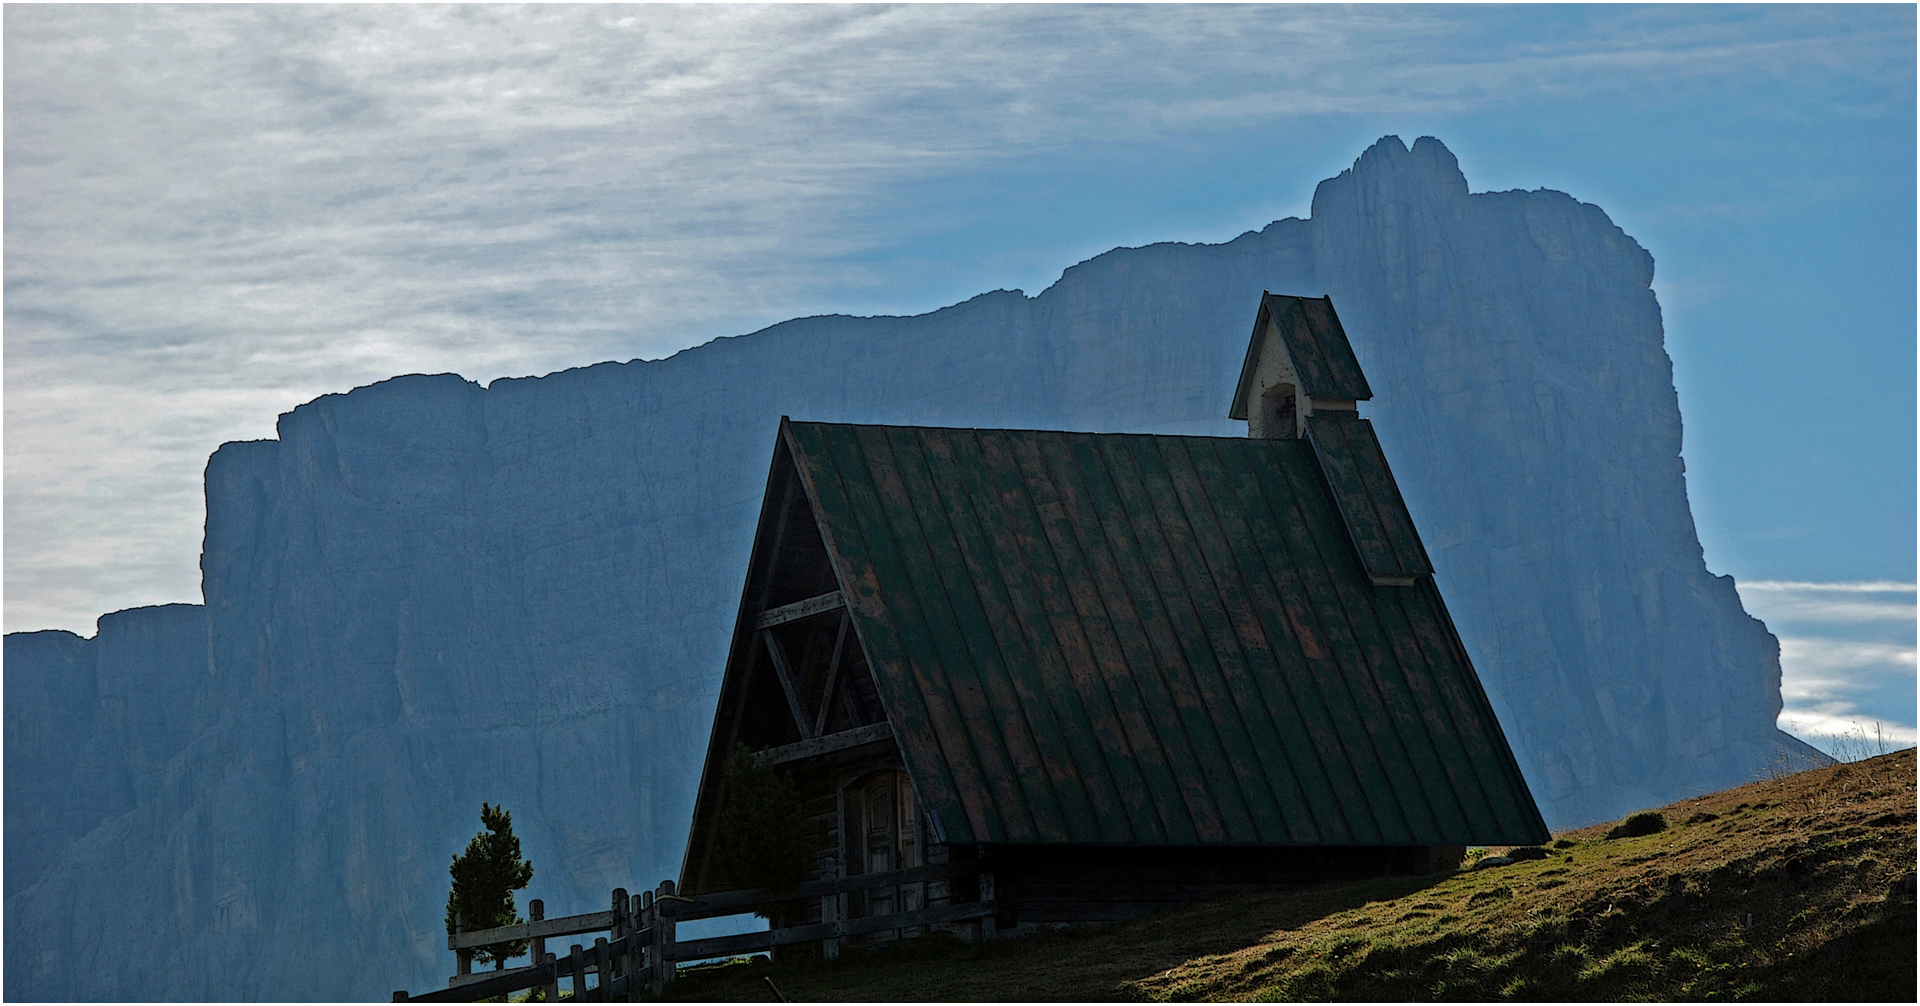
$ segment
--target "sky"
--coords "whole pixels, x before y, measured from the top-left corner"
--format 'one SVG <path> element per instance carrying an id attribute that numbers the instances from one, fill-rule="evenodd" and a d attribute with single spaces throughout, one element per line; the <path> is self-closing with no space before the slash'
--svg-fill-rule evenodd
<path id="1" fill-rule="evenodd" d="M 1651 253 L 1682 410 L 1689 493 L 1709 569 L 1736 576 L 1745 605 L 1782 637 L 1786 727 L 1810 738 L 1861 729 L 1912 742 L 1915 717 L 1915 9 L 1911 7 L 562 6 L 12 6 L 5 7 L 5 629 L 91 632 L 101 612 L 199 598 L 203 463 L 222 441 L 271 437 L 277 415 L 317 396 L 412 372 L 455 372 L 477 381 L 671 353 L 800 315 L 923 313 L 997 287 L 1039 293 L 1068 267 L 1108 249 L 1170 240 L 1216 242 L 1306 212 L 1314 189 L 1382 135 L 1440 137 L 1476 191 L 1551 187 L 1600 206 Z"/>

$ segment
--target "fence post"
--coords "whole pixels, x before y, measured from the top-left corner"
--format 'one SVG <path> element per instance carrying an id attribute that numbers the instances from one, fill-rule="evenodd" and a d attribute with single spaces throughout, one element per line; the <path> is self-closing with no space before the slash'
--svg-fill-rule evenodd
<path id="1" fill-rule="evenodd" d="M 675 883 L 671 880 L 662 880 L 658 886 L 655 901 L 654 929 L 656 933 L 655 946 L 661 951 L 654 981 L 656 991 L 675 980 L 674 946 L 675 940 L 675 923 L 673 919 L 673 907 L 670 900 L 675 894 Z"/>
<path id="2" fill-rule="evenodd" d="M 530 965 L 537 966 L 545 963 L 551 955 L 546 951 L 546 939 L 543 935 L 531 938 L 530 949 Z M 544 920 L 544 904 L 542 899 L 530 899 L 528 906 L 529 921 L 535 922 Z M 558 998 L 558 985 L 557 979 L 544 985 L 546 1002 L 556 1002 Z"/>
<path id="3" fill-rule="evenodd" d="M 983 903 L 996 901 L 996 888 L 994 875 L 990 870 L 979 874 L 979 901 Z M 997 936 L 998 922 L 996 916 L 983 916 L 978 923 L 980 942 L 985 943 L 993 940 Z"/>
<path id="4" fill-rule="evenodd" d="M 585 1002 L 586 987 L 584 971 L 584 954 L 582 944 L 571 944 L 568 961 L 572 985 L 572 998 L 577 1002 Z"/>
<path id="5" fill-rule="evenodd" d="M 820 898 L 820 916 L 822 924 L 840 921 L 839 913 L 840 895 L 833 893 L 828 893 Z M 822 957 L 827 960 L 838 960 L 841 939 L 829 936 L 821 941 Z M 834 879 L 842 879 L 837 863 L 834 870 Z"/>
<path id="6" fill-rule="evenodd" d="M 629 914 L 629 903 L 625 888 L 616 888 L 612 890 L 611 909 L 613 918 L 612 937 L 614 941 L 627 940 L 622 953 L 613 957 L 611 967 L 617 973 L 630 976 L 633 970 L 632 963 L 634 959 L 631 936 L 633 931 L 632 921 Z M 607 976 L 602 977 L 603 986 L 608 984 Z M 632 983 L 629 979 L 629 989 Z"/>
<path id="7" fill-rule="evenodd" d="M 642 891 L 631 901 L 634 906 L 634 925 L 647 933 L 647 942 L 636 946 L 634 953 L 634 994 L 639 994 L 639 971 L 649 968 L 659 972 L 660 964 L 660 947 L 654 944 L 660 926 L 653 917 L 653 891 Z M 650 976 L 647 980 L 647 991 L 653 991 L 653 980 Z"/>
<path id="8" fill-rule="evenodd" d="M 531 938 L 529 956 L 531 965 L 537 966 L 543 961 L 545 952 L 545 937 L 536 936 Z M 528 904 L 528 917 L 530 922 L 537 922 L 544 919 L 544 905 L 542 899 L 531 899 Z"/>
<path id="9" fill-rule="evenodd" d="M 617 943 L 626 933 L 626 921 L 624 916 L 623 889 L 614 888 L 610 900 L 610 913 L 612 921 L 609 931 L 609 939 Z M 601 975 L 601 988 L 608 988 L 613 972 L 617 970 L 618 958 L 610 955 L 607 972 Z"/>
<path id="10" fill-rule="evenodd" d="M 636 965 L 641 968 L 653 968 L 658 971 L 657 922 L 654 907 L 654 896 L 652 891 L 643 891 L 633 899 L 637 921 L 636 925 L 645 931 L 644 956 Z M 652 991 L 652 978 L 649 977 L 649 991 Z"/>
<path id="11" fill-rule="evenodd" d="M 643 901 L 641 897 L 623 892 L 625 899 L 625 916 L 627 920 L 627 953 L 623 972 L 628 976 L 627 1001 L 638 1002 L 643 991 L 640 980 L 640 974 L 645 965 L 644 948 L 640 934 L 646 923 Z"/>
<path id="12" fill-rule="evenodd" d="M 456 949 L 457 964 L 456 976 L 470 975 L 473 952 L 471 948 Z M 464 913 L 456 911 L 455 916 L 455 934 L 463 933 L 465 929 Z M 450 981 L 448 986 L 452 988 L 454 983 Z M 450 937 L 449 943 L 451 948 L 452 941 Z"/>
<path id="13" fill-rule="evenodd" d="M 598 1001 L 610 1001 L 610 982 L 612 966 L 608 940 L 604 937 L 596 937 L 593 951 L 595 968 L 598 975 L 596 992 Z"/>

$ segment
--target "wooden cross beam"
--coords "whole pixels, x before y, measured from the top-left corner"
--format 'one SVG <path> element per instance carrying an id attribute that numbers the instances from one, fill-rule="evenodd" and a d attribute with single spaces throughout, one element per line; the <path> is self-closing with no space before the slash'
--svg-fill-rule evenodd
<path id="1" fill-rule="evenodd" d="M 763 611 L 755 617 L 753 627 L 757 630 L 767 629 L 816 614 L 844 607 L 842 592 L 836 590 L 792 603 Z"/>
<path id="2" fill-rule="evenodd" d="M 765 753 L 771 764 L 778 764 L 828 753 L 893 737 L 890 724 L 883 721 L 769 749 Z"/>

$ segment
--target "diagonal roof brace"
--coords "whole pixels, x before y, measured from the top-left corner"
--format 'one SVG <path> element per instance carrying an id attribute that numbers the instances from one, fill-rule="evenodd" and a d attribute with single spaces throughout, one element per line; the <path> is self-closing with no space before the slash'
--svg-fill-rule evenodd
<path id="1" fill-rule="evenodd" d="M 771 629 L 762 629 L 760 635 L 767 649 L 777 678 L 785 695 L 793 720 L 803 739 L 812 739 L 814 735 L 812 720 L 807 716 L 794 681 L 794 675 L 784 647 Z"/>

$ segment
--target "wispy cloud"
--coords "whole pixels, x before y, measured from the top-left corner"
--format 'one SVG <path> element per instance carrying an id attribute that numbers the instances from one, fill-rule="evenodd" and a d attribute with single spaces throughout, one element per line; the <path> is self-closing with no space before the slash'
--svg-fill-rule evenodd
<path id="1" fill-rule="evenodd" d="M 1762 580 L 1737 584 L 1748 611 L 1770 624 L 1827 625 L 1880 622 L 1912 625 L 1916 620 L 1915 584 L 1895 581 L 1814 582 Z M 1904 595 L 1904 599 L 1867 598 L 1862 595 Z"/>
<path id="2" fill-rule="evenodd" d="M 971 176 L 1017 159 L 1100 146 L 1196 142 L 1235 131 L 1283 129 L 1311 114 L 1423 115 L 1585 99 L 1653 106 L 1677 94 L 1780 81 L 1839 94 L 1871 94 L 1911 79 L 1911 24 L 1777 7 L 1731 17 L 1689 10 L 1540 11 L 1430 7 L 227 6 L 123 7 L 11 5 L 5 11 L 7 475 L 8 504 L 8 628 L 85 627 L 101 609 L 195 596 L 201 461 L 221 440 L 270 436 L 274 415 L 314 396 L 406 372 L 455 371 L 480 381 L 611 359 L 654 356 L 792 316 L 848 308 L 908 313 L 941 306 L 868 257 L 954 225 L 891 200 L 903 187 Z"/>
<path id="3" fill-rule="evenodd" d="M 1832 738 L 1856 732 L 1903 744 L 1914 743 L 1916 668 L 1914 582 L 1880 580 L 1824 582 L 1759 580 L 1737 584 L 1747 610 L 1773 625 L 1792 625 L 1792 631 L 1779 632 L 1783 706 L 1778 725 L 1804 739 L 1831 747 Z M 1871 595 L 1904 596 L 1905 600 L 1858 600 Z"/>
<path id="4" fill-rule="evenodd" d="M 1898 678 L 1912 678 L 1915 673 L 1915 647 L 1893 643 L 1860 642 L 1817 637 L 1782 637 L 1780 641 L 1783 668 L 1792 668 L 1790 673 L 1783 671 L 1782 698 L 1790 705 L 1822 706 L 1848 700 L 1848 696 L 1862 689 L 1869 677 L 1880 675 Z"/>
<path id="5" fill-rule="evenodd" d="M 1877 580 L 1871 581 L 1809 582 L 1805 581 L 1752 580 L 1739 582 L 1740 591 L 1836 593 L 1900 593 L 1911 594 L 1916 592 L 1916 584 L 1911 582 Z"/>
<path id="6" fill-rule="evenodd" d="M 1763 620 L 1787 622 L 1809 622 L 1827 624 L 1858 622 L 1890 622 L 1913 623 L 1916 613 L 1914 603 L 1843 600 L 1801 596 L 1797 597 L 1778 597 L 1750 606 L 1757 608 Z"/>
<path id="7" fill-rule="evenodd" d="M 1787 710 L 1780 715 L 1779 725 L 1782 729 L 1831 753 L 1842 754 L 1837 748 L 1859 748 L 1859 742 L 1847 743 L 1854 738 L 1864 741 L 1882 741 L 1893 748 L 1913 746 L 1920 735 L 1912 724 L 1883 720 L 1845 711 L 1835 713 L 1807 710 Z"/>

